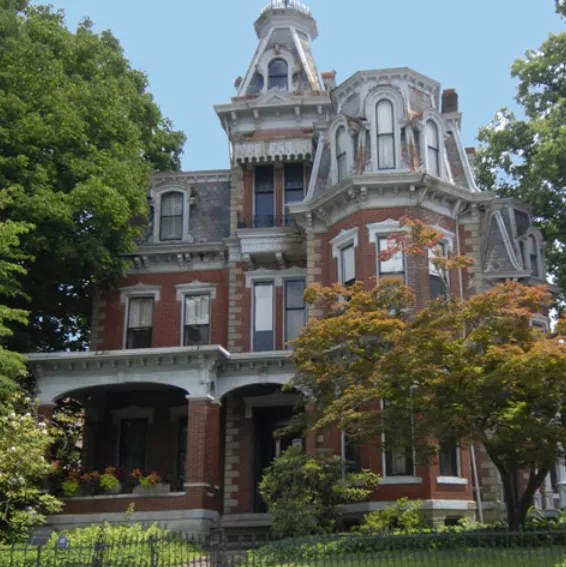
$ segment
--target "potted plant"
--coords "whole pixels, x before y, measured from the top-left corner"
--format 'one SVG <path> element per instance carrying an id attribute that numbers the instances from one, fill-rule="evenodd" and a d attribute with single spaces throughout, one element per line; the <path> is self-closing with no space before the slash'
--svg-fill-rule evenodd
<path id="1" fill-rule="evenodd" d="M 137 479 L 138 485 L 133 490 L 134 494 L 152 495 L 165 494 L 170 492 L 170 486 L 167 484 L 162 482 L 162 477 L 156 472 L 152 472 L 145 477 L 139 469 L 135 469 L 131 475 L 133 478 Z"/>
<path id="2" fill-rule="evenodd" d="M 105 493 L 110 494 L 116 494 L 120 493 L 121 489 L 121 485 L 117 475 L 117 468 L 110 466 L 105 469 L 103 474 L 100 475 L 99 484 L 101 488 Z"/>

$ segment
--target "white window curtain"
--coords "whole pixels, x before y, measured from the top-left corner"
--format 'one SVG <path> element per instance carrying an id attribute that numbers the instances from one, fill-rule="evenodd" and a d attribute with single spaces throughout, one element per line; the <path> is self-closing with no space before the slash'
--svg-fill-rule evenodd
<path id="1" fill-rule="evenodd" d="M 355 251 L 354 244 L 346 247 L 341 250 L 341 283 L 349 283 L 355 280 Z"/>
<path id="2" fill-rule="evenodd" d="M 256 332 L 269 331 L 273 331 L 273 284 L 255 284 L 255 300 L 254 329 Z"/>
<path id="3" fill-rule="evenodd" d="M 439 132 L 438 127 L 434 121 L 428 120 L 426 124 L 427 161 L 428 171 L 431 175 L 438 177 L 440 176 L 440 153 Z"/>
<path id="4" fill-rule="evenodd" d="M 208 325 L 210 320 L 210 295 L 202 295 L 200 296 L 186 296 L 185 301 L 185 325 Z"/>
<path id="5" fill-rule="evenodd" d="M 378 169 L 395 169 L 394 120 L 394 115 L 393 104 L 388 100 L 381 100 L 377 105 L 376 111 L 377 117 L 378 160 Z"/>
<path id="6" fill-rule="evenodd" d="M 146 328 L 152 326 L 153 314 L 153 305 L 154 301 L 153 298 L 131 298 L 129 304 L 128 328 Z"/>
<path id="7" fill-rule="evenodd" d="M 379 260 L 379 274 L 388 274 L 393 273 L 395 274 L 404 272 L 404 257 L 402 251 L 395 253 L 389 260 Z M 389 246 L 388 241 L 388 237 L 379 237 L 379 253 L 386 251 Z"/>

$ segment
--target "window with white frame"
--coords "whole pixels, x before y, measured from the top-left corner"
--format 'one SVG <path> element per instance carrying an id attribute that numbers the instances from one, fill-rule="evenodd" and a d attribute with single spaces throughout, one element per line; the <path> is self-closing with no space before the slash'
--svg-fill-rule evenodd
<path id="1" fill-rule="evenodd" d="M 340 282 L 346 286 L 350 286 L 354 283 L 356 278 L 355 261 L 355 247 L 353 243 L 340 249 Z"/>
<path id="2" fill-rule="evenodd" d="M 268 90 L 275 88 L 283 90 L 289 90 L 288 83 L 288 64 L 283 58 L 276 58 L 269 63 L 268 70 Z"/>
<path id="3" fill-rule="evenodd" d="M 427 172 L 437 177 L 440 177 L 440 139 L 438 125 L 432 120 L 428 120 L 426 123 L 426 136 L 427 158 Z"/>
<path id="4" fill-rule="evenodd" d="M 436 247 L 436 251 L 429 249 L 428 253 L 429 259 L 429 277 L 430 299 L 434 299 L 438 297 L 446 297 L 449 291 L 447 287 L 449 284 L 449 276 L 448 272 L 444 272 L 438 267 L 437 267 L 433 261 L 439 254 L 442 257 L 446 256 L 446 244 L 443 242 L 439 242 Z"/>
<path id="5" fill-rule="evenodd" d="M 391 277 L 398 276 L 404 279 L 405 269 L 404 253 L 400 250 L 394 254 L 388 260 L 382 260 L 380 257 L 381 253 L 387 251 L 389 248 L 389 236 L 380 236 L 377 238 L 378 250 L 378 276 Z"/>
<path id="6" fill-rule="evenodd" d="M 128 310 L 126 340 L 126 349 L 152 348 L 152 342 L 154 297 L 131 297 L 128 302 Z"/>
<path id="7" fill-rule="evenodd" d="M 211 299 L 209 294 L 203 294 L 199 295 L 186 295 L 184 299 L 184 313 L 183 342 L 184 346 L 188 346 L 205 345 L 210 344 L 210 311 Z"/>
<path id="8" fill-rule="evenodd" d="M 183 218 L 183 194 L 177 191 L 172 191 L 161 195 L 161 202 L 160 235 L 160 240 L 166 241 L 169 240 L 182 240 Z"/>
<path id="9" fill-rule="evenodd" d="M 337 180 L 338 182 L 345 178 L 347 174 L 347 135 L 346 129 L 344 126 L 340 126 L 337 130 L 336 135 L 336 154 Z"/>
<path id="10" fill-rule="evenodd" d="M 275 346 L 274 319 L 274 281 L 267 282 L 255 282 L 253 288 L 253 327 L 252 350 L 255 352 L 269 351 L 274 350 Z"/>
<path id="11" fill-rule="evenodd" d="M 304 279 L 286 280 L 285 283 L 285 348 L 292 348 L 289 342 L 296 339 L 306 322 L 306 304 L 304 298 L 304 294 L 306 287 L 306 283 Z"/>
<path id="12" fill-rule="evenodd" d="M 393 103 L 385 98 L 377 103 L 376 112 L 377 149 L 378 169 L 382 170 L 392 169 L 396 168 L 395 155 L 394 112 Z"/>
<path id="13" fill-rule="evenodd" d="M 450 441 L 440 444 L 439 459 L 439 470 L 440 476 L 447 477 L 457 477 L 461 476 L 460 453 L 458 444 L 455 439 Z"/>

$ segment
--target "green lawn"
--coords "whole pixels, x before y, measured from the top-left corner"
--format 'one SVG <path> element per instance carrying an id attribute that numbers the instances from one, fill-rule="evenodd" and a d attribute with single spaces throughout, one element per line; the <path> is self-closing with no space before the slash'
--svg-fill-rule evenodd
<path id="1" fill-rule="evenodd" d="M 396 552 L 377 553 L 372 556 L 321 557 L 312 561 L 304 561 L 278 564 L 266 563 L 264 567 L 433 567 L 532 567 L 566 567 L 566 548 L 549 548 L 535 549 L 480 549 L 449 551 Z"/>

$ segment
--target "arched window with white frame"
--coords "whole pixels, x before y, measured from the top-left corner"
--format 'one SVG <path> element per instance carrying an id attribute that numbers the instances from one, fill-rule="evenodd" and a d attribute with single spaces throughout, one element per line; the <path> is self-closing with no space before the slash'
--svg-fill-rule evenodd
<path id="1" fill-rule="evenodd" d="M 432 120 L 428 120 L 426 123 L 426 136 L 427 158 L 427 169 L 428 173 L 437 177 L 440 177 L 440 142 L 439 129 L 436 123 Z"/>
<path id="2" fill-rule="evenodd" d="M 336 133 L 336 151 L 337 181 L 340 182 L 347 174 L 347 135 L 345 126 L 340 126 Z"/>
<path id="3" fill-rule="evenodd" d="M 289 90 L 288 81 L 288 64 L 283 58 L 276 58 L 269 63 L 268 70 L 268 90 L 275 88 L 283 90 Z"/>
<path id="4" fill-rule="evenodd" d="M 395 154 L 394 114 L 393 103 L 385 98 L 377 103 L 376 112 L 377 150 L 378 170 L 395 169 L 396 165 Z"/>
<path id="5" fill-rule="evenodd" d="M 160 214 L 160 240 L 182 240 L 183 215 L 183 194 L 177 191 L 172 191 L 161 195 Z"/>

